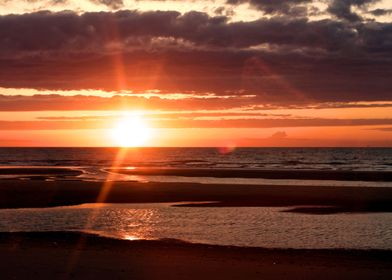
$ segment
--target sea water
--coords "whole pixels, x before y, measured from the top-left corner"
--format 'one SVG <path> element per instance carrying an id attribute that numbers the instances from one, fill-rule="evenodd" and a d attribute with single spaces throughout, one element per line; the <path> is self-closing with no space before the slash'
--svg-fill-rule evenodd
<path id="1" fill-rule="evenodd" d="M 261 178 L 256 179 L 236 178 L 186 178 L 178 176 L 131 176 L 123 174 L 109 175 L 106 168 L 117 167 L 132 168 L 136 167 L 159 168 L 207 168 L 211 170 L 225 168 L 238 169 L 279 170 L 317 170 L 332 171 L 336 170 L 345 171 L 392 171 L 392 148 L 239 148 L 230 150 L 217 148 L 132 148 L 128 149 L 110 148 L 0 148 L 0 167 L 24 166 L 59 167 L 59 166 L 80 169 L 83 173 L 78 179 L 85 180 L 96 180 L 100 181 L 111 180 L 161 181 L 170 182 L 228 183 L 245 184 L 313 185 L 352 186 L 390 186 L 390 182 L 356 182 L 309 180 L 272 180 Z"/>
<path id="2" fill-rule="evenodd" d="M 392 213 L 338 213 L 326 215 L 316 215 L 286 212 L 287 208 L 272 207 L 173 207 L 168 204 L 88 204 L 76 206 L 32 209 L 0 209 L 0 231 L 10 232 L 21 231 L 84 231 L 121 239 L 142 239 L 173 238 L 193 242 L 226 245 L 284 248 L 307 248 L 392 249 Z M 165 181 L 215 183 L 306 185 L 316 185 L 391 186 L 391 182 L 373 182 L 296 180 L 228 178 L 197 178 L 166 176 L 133 176 L 107 173 L 107 168 L 114 167 L 189 168 L 225 168 L 279 170 L 308 170 L 381 171 L 392 172 L 392 148 L 240 148 L 230 151 L 217 148 L 141 148 L 124 150 L 116 148 L 0 148 L 0 167 L 30 166 L 53 167 L 65 166 L 83 171 L 83 174 L 73 179 L 105 181 L 109 179 L 116 180 Z M 55 176 L 53 180 L 61 180 Z M 117 160 L 121 154 L 121 161 Z"/>
<path id="3" fill-rule="evenodd" d="M 342 170 L 392 171 L 392 148 L 239 148 L 231 150 L 216 148 L 129 148 L 121 162 L 122 166 L 167 167 L 191 168 L 196 167 L 219 168 L 275 169 L 293 169 Z M 0 148 L 0 165 L 7 166 L 31 165 L 36 166 L 73 166 L 96 167 L 111 167 L 119 152 L 119 148 Z"/>
<path id="4" fill-rule="evenodd" d="M 34 209 L 6 209 L 0 210 L 0 231 L 10 232 L 29 231 L 80 231 L 99 234 L 103 236 L 130 240 L 171 238 L 191 242 L 224 245 L 275 248 L 334 248 L 357 249 L 385 249 L 392 250 L 392 215 L 388 213 L 360 213 L 350 214 L 346 213 L 326 215 L 314 215 L 285 212 L 286 208 L 274 207 L 173 207 L 169 204 L 156 203 L 158 204 L 87 204 L 76 206 Z"/>

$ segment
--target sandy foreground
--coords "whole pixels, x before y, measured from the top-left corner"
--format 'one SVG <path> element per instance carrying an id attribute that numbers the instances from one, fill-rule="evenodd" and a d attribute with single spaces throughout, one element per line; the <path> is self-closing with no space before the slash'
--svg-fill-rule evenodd
<path id="1" fill-rule="evenodd" d="M 117 240 L 77 233 L 54 232 L 56 233 L 0 233 L 0 263 L 1 279 L 292 279 L 391 279 L 392 273 L 392 251 L 368 250 L 304 250 L 248 248 L 204 245 L 200 244 L 193 244 L 170 240 L 154 241 L 135 241 Z"/>
<path id="2" fill-rule="evenodd" d="M 173 240 L 147 241 L 137 241 L 117 240 L 79 233 L 48 232 L 44 233 L 0 233 L 0 279 L 291 279 L 392 279 L 392 251 L 372 250 L 305 250 L 248 248 L 192 244 Z M 42 207 L 100 202 L 119 203 L 168 202 L 188 202 L 188 207 L 225 206 L 293 206 L 292 211 L 305 212 L 312 214 L 326 214 L 338 212 L 385 211 L 392 211 L 392 188 L 352 187 L 322 187 L 231 185 L 206 185 L 190 183 L 86 182 L 77 180 L 47 181 L 38 178 L 34 180 L 0 180 L 0 208 Z M 192 205 L 201 201 L 205 204 Z"/>

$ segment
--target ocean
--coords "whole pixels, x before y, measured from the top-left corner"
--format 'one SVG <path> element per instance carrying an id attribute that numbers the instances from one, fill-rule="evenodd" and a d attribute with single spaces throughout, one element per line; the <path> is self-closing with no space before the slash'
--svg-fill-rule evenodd
<path id="1" fill-rule="evenodd" d="M 275 248 L 310 248 L 379 249 L 392 250 L 392 212 L 372 212 L 315 214 L 291 212 L 289 207 L 174 207 L 168 203 L 155 203 L 151 204 L 89 204 L 44 208 L 0 209 L 0 232 L 39 231 L 82 231 L 120 239 L 149 239 L 172 238 L 192 242 L 225 245 Z M 240 148 L 230 151 L 213 148 L 132 148 L 127 150 L 115 148 L 0 148 L 0 179 L 17 178 L 24 180 L 65 180 L 104 181 L 109 180 L 151 182 L 196 182 L 204 184 L 213 183 L 230 184 L 281 185 L 332 186 L 377 187 L 392 187 L 391 181 L 340 180 L 299 178 L 264 178 L 261 171 L 290 172 L 298 173 L 311 171 L 318 172 L 362 172 L 366 173 L 379 172 L 392 173 L 392 148 Z M 112 172 L 111 167 L 133 170 L 139 168 L 163 169 L 161 168 L 180 169 L 184 176 L 158 175 L 136 175 Z M 44 170 L 51 168 L 64 168 L 81 172 L 70 176 L 53 172 L 34 174 L 31 168 Z M 254 178 L 242 178 L 240 170 L 260 171 L 261 176 Z M 209 170 L 211 175 L 202 177 L 188 176 L 192 170 Z M 216 170 L 230 170 L 231 176 L 213 177 Z M 12 174 L 13 169 L 18 170 L 17 174 Z"/>
<path id="2" fill-rule="evenodd" d="M 264 169 L 294 169 L 329 170 L 392 171 L 392 148 L 238 148 L 231 150 L 216 148 L 129 148 L 122 162 L 123 166 L 202 168 L 229 168 Z M 119 148 L 0 148 L 0 166 L 62 166 L 85 167 L 111 167 L 119 152 Z"/>
<path id="3" fill-rule="evenodd" d="M 244 178 L 240 172 L 244 170 L 263 171 L 267 170 L 280 171 L 294 171 L 299 174 L 303 171 L 308 171 L 375 172 L 392 172 L 392 148 L 239 148 L 231 150 L 216 148 L 130 148 L 125 150 L 117 148 L 0 148 L 0 168 L 15 167 L 63 167 L 76 169 L 82 172 L 77 179 L 104 181 L 110 180 L 133 181 L 184 182 L 246 184 L 320 185 L 343 186 L 390 186 L 389 182 L 371 182 L 376 180 L 341 180 L 332 178 L 328 180 L 316 180 L 312 178 L 268 178 L 263 178 L 262 173 L 254 178 Z M 184 172 L 178 176 L 157 176 L 153 174 L 140 176 L 118 173 L 114 176 L 108 172 L 111 167 L 128 169 L 133 168 L 146 168 L 155 169 L 166 168 L 190 170 L 199 169 L 207 169 L 211 171 L 208 176 L 190 176 Z M 233 170 L 232 176 L 214 177 L 214 170 L 223 170 Z M 61 180 L 62 176 L 55 176 L 51 175 L 49 179 Z M 9 174 L 4 174 L 0 177 L 13 177 Z M 121 154 L 121 160 L 117 159 Z"/>

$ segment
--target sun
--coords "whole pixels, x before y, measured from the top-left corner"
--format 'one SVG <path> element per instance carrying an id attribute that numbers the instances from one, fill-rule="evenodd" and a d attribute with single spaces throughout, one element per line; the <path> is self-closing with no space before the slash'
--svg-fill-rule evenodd
<path id="1" fill-rule="evenodd" d="M 121 118 L 112 130 L 112 138 L 116 144 L 122 147 L 135 147 L 144 146 L 152 136 L 152 131 L 144 119 L 138 114 L 128 114 Z"/>

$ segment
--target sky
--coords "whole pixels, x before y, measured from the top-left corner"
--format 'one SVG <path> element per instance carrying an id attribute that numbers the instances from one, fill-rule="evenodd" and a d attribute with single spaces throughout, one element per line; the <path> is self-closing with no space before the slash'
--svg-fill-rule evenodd
<path id="1" fill-rule="evenodd" d="M 140 117 L 150 133 L 149 138 L 137 144 L 144 146 L 209 146 L 226 147 L 249 146 L 299 147 L 336 146 L 392 146 L 392 0 L 227 0 L 206 1 L 184 0 L 156 1 L 144 0 L 0 0 L 0 146 L 115 146 L 120 142 L 113 138 L 113 132 L 121 121 L 133 115 Z M 123 137 L 139 137 L 143 131 L 131 128 Z"/>

